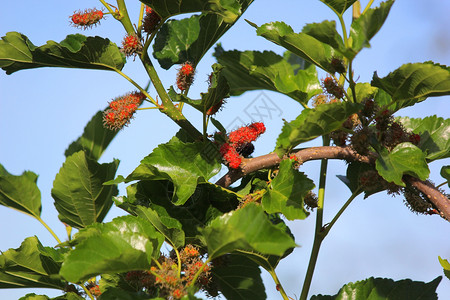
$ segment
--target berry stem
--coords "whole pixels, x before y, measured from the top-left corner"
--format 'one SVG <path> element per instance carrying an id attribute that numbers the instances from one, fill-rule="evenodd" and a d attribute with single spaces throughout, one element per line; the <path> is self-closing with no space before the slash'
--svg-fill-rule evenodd
<path id="1" fill-rule="evenodd" d="M 84 291 L 88 296 L 91 300 L 95 300 L 95 299 L 89 290 L 90 289 L 87 289 L 84 282 L 80 285 Z"/>
<path id="2" fill-rule="evenodd" d="M 331 222 L 327 225 L 324 231 L 324 237 L 328 234 L 332 227 L 336 222 L 345 210 L 357 196 L 361 193 L 362 189 L 361 187 L 360 187 L 356 189 L 334 217 Z"/>
<path id="3" fill-rule="evenodd" d="M 318 197 L 316 218 L 315 235 L 313 245 L 307 271 L 304 282 L 301 294 L 299 300 L 306 300 L 308 295 L 314 272 L 321 244 L 325 236 L 323 230 L 323 216 L 324 202 L 326 181 L 327 169 L 327 159 L 322 159 L 321 164 Z M 330 142 L 329 136 L 325 135 L 323 138 L 323 146 L 329 146 Z"/>
<path id="4" fill-rule="evenodd" d="M 138 24 L 139 24 L 138 26 L 139 30 L 141 30 L 143 23 L 144 14 L 145 8 L 145 4 L 141 3 L 141 6 L 139 15 Z"/>
<path id="5" fill-rule="evenodd" d="M 348 69 L 349 75 L 349 85 L 351 89 L 352 93 L 353 102 L 356 103 L 357 103 L 356 92 L 355 85 L 356 85 L 353 78 L 352 61 L 351 59 L 349 62 L 349 71 Z M 348 100 L 351 101 L 351 99 Z"/>
<path id="6" fill-rule="evenodd" d="M 364 14 L 365 14 L 368 9 L 370 8 L 374 1 L 375 0 L 370 0 L 366 6 L 363 12 L 361 13 Z"/>
<path id="7" fill-rule="evenodd" d="M 111 14 L 112 14 L 114 17 L 115 13 L 112 9 L 108 3 L 103 0 L 100 0 L 100 1 L 102 4 L 109 12 Z"/>
<path id="8" fill-rule="evenodd" d="M 155 105 L 157 107 L 159 106 L 157 102 L 151 97 L 145 89 L 144 89 L 127 75 L 121 71 L 117 69 L 115 69 L 116 72 L 126 79 L 132 84 L 149 99 L 151 103 Z"/>
<path id="9" fill-rule="evenodd" d="M 282 296 L 284 300 L 289 300 L 289 298 L 286 293 L 274 269 L 270 270 L 268 270 L 269 273 L 272 277 L 276 285 L 277 289 L 280 293 Z"/>
<path id="10" fill-rule="evenodd" d="M 37 216 L 33 216 L 49 231 L 49 232 L 55 239 L 56 240 L 58 244 L 62 243 L 61 241 L 54 231 L 45 223 L 41 217 L 36 215 Z"/>
<path id="11" fill-rule="evenodd" d="M 211 260 L 209 257 L 198 270 L 194 276 L 189 286 L 193 287 L 195 284 L 199 276 L 203 271 L 204 269 Z"/>
<path id="12" fill-rule="evenodd" d="M 119 20 L 122 24 L 126 31 L 129 35 L 136 35 L 136 33 L 133 26 L 128 14 L 126 6 L 124 0 L 117 0 L 118 9 L 120 14 L 120 18 Z"/>

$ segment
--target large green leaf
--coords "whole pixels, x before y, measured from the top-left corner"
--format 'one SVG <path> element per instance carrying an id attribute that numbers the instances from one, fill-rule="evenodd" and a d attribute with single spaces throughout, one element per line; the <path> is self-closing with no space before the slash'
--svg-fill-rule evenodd
<path id="1" fill-rule="evenodd" d="M 430 172 L 426 160 L 426 154 L 421 151 L 418 147 L 408 142 L 399 144 L 389 153 L 387 149 L 382 149 L 376 161 L 376 169 L 380 175 L 388 182 L 393 182 L 400 186 L 405 186 L 405 184 L 402 180 L 403 175 L 408 174 L 416 177 L 422 180 L 426 180 L 428 177 Z"/>
<path id="2" fill-rule="evenodd" d="M 100 164 L 94 160 L 90 159 L 84 151 L 80 151 L 68 157 L 55 178 L 52 190 L 52 196 L 55 200 L 54 204 L 59 213 L 60 220 L 73 227 L 81 228 L 96 222 L 101 222 L 113 204 L 112 196 L 116 195 L 118 191 L 116 185 L 111 185 L 105 186 L 103 183 L 114 178 L 119 162 L 118 160 L 108 163 Z"/>
<path id="3" fill-rule="evenodd" d="M 127 187 L 127 197 L 117 197 L 116 204 L 120 207 L 134 214 L 139 213 L 137 207 L 139 205 L 149 207 L 159 215 L 161 219 L 166 219 L 171 218 L 181 223 L 186 239 L 186 243 L 198 244 L 199 228 L 203 227 L 213 219 L 237 207 L 238 203 L 235 195 L 222 188 L 212 184 L 198 184 L 194 194 L 182 205 L 175 205 L 170 201 L 173 193 L 173 184 L 169 181 L 153 181 L 142 181 Z M 178 234 L 178 230 L 174 230 L 172 234 Z"/>
<path id="4" fill-rule="evenodd" d="M 404 117 L 399 119 L 405 128 L 421 136 L 419 145 L 418 146 L 421 150 L 427 153 L 426 159 L 430 161 L 450 157 L 450 119 L 444 119 L 434 115 L 422 119 L 420 118 L 412 118 Z"/>
<path id="5" fill-rule="evenodd" d="M 430 62 L 423 63 L 412 63 L 403 65 L 383 78 L 378 77 L 375 71 L 371 84 L 384 90 L 391 96 L 394 101 L 403 100 L 422 100 L 426 97 L 450 95 L 450 69 L 446 66 L 444 66 Z"/>
<path id="6" fill-rule="evenodd" d="M 354 53 L 353 57 L 364 47 L 370 47 L 369 42 L 372 38 L 379 30 L 382 26 L 385 21 L 394 2 L 394 0 L 390 0 L 381 3 L 379 7 L 371 9 L 369 9 L 352 23 L 350 31 L 350 37 L 352 41 L 351 48 Z"/>
<path id="7" fill-rule="evenodd" d="M 258 27 L 256 24 L 250 22 L 248 23 L 257 29 L 257 34 L 281 46 L 295 54 L 303 58 L 330 73 L 334 73 L 334 69 L 331 63 L 332 58 L 337 56 L 336 51 L 330 46 L 322 42 L 310 35 L 302 32 L 296 34 L 290 26 L 282 22 L 273 22 L 264 24 Z"/>
<path id="8" fill-rule="evenodd" d="M 450 264 L 448 260 L 446 259 L 442 259 L 439 255 L 438 260 L 439 258 L 439 262 L 443 268 L 444 273 L 447 278 L 450 279 Z"/>
<path id="9" fill-rule="evenodd" d="M 77 140 L 70 144 L 68 148 L 65 152 L 65 156 L 67 157 L 83 149 L 89 157 L 95 160 L 98 160 L 118 132 L 113 130 L 108 129 L 103 126 L 103 115 L 104 111 L 98 111 L 87 124 L 82 135 Z"/>
<path id="10" fill-rule="evenodd" d="M 201 93 L 201 99 L 193 100 L 187 97 L 183 94 L 177 94 L 172 86 L 169 91 L 169 95 L 173 101 L 180 102 L 184 102 L 190 105 L 198 110 L 203 113 L 206 113 L 210 108 L 219 103 L 229 96 L 230 88 L 225 78 L 222 74 L 223 70 L 223 66 L 219 64 L 215 64 L 211 67 L 213 68 L 213 72 L 210 76 L 210 85 L 207 93 Z"/>
<path id="11" fill-rule="evenodd" d="M 67 283 L 58 275 L 65 250 L 56 250 L 52 248 L 43 246 L 36 237 L 29 237 L 23 241 L 20 247 L 16 249 L 10 249 L 4 252 L 0 256 L 0 288 L 50 288 L 63 290 Z"/>
<path id="12" fill-rule="evenodd" d="M 218 285 L 220 291 L 227 299 L 231 300 L 266 299 L 265 288 L 261 278 L 259 266 L 254 262 L 245 256 L 241 255 L 230 254 L 225 256 L 223 260 L 225 262 L 216 266 L 212 270 L 212 275 L 215 281 Z"/>
<path id="13" fill-rule="evenodd" d="M 42 67 L 59 67 L 108 70 L 121 70 L 125 63 L 125 59 L 117 46 L 109 40 L 99 37 L 87 37 L 80 34 L 68 35 L 60 44 L 50 40 L 45 45 L 38 47 L 32 44 L 30 40 L 24 35 L 17 32 L 10 32 L 5 35 L 0 42 L 0 66 L 8 74 L 21 70 Z"/>
<path id="14" fill-rule="evenodd" d="M 319 0 L 324 3 L 329 7 L 337 14 L 342 16 L 347 9 L 353 5 L 353 3 L 357 1 L 358 0 Z"/>
<path id="15" fill-rule="evenodd" d="M 127 177 L 127 181 L 148 179 L 153 180 L 170 179 L 173 183 L 175 188 L 172 200 L 176 205 L 180 205 L 186 202 L 196 189 L 197 183 L 206 181 L 218 173 L 221 167 L 220 158 L 217 154 L 217 150 L 214 148 L 212 153 L 210 147 L 214 147 L 210 142 L 183 143 L 175 137 L 168 143 L 159 145 L 153 152 L 142 160 L 140 166 L 131 174 Z"/>
<path id="16" fill-rule="evenodd" d="M 9 207 L 30 215 L 36 218 L 39 218 L 41 213 L 41 195 L 36 183 L 38 175 L 30 171 L 23 172 L 22 175 L 16 176 L 9 174 L 0 163 L 0 168 L 4 171 L 0 175 L 0 204 L 4 206 Z"/>
<path id="17" fill-rule="evenodd" d="M 152 209 L 148 207 L 138 206 L 136 210 L 137 215 L 146 220 L 150 222 L 165 238 L 174 248 L 179 248 L 185 245 L 185 235 L 182 229 L 182 224 L 176 219 L 169 216 L 166 211 L 162 210 L 157 211 Z"/>
<path id="18" fill-rule="evenodd" d="M 180 14 L 187 13 L 202 12 L 206 12 L 206 11 L 220 15 L 228 23 L 234 22 L 242 13 L 242 5 L 246 7 L 253 1 L 223 0 L 214 0 L 210 1 L 198 0 L 165 0 L 161 1 L 139 0 L 142 2 L 151 7 L 158 13 L 158 15 L 164 19 Z"/>
<path id="19" fill-rule="evenodd" d="M 198 63 L 203 56 L 216 42 L 234 23 L 237 19 L 231 23 L 226 22 L 227 18 L 224 18 L 218 14 L 212 13 L 203 13 L 200 15 L 194 15 L 189 18 L 178 20 L 170 20 L 162 26 L 156 37 L 153 47 L 154 51 L 153 55 L 159 62 L 162 68 L 168 69 L 175 64 L 180 64 L 189 61 L 195 65 Z M 242 1 L 241 14 L 246 10 L 251 1 Z"/>
<path id="20" fill-rule="evenodd" d="M 395 299 L 396 300 L 418 300 L 425 299 L 429 300 L 438 299 L 436 292 L 436 289 L 442 278 L 440 275 L 439 277 L 428 283 L 413 281 L 409 279 L 394 281 L 392 279 L 380 278 L 374 278 L 372 277 L 365 280 L 347 284 L 343 286 L 337 294 L 333 296 L 327 296 L 319 295 L 311 297 L 311 300 L 333 300 L 356 299 L 385 300 Z"/>
<path id="21" fill-rule="evenodd" d="M 233 95 L 239 95 L 250 90 L 266 89 L 283 93 L 300 102 L 306 104 L 311 97 L 322 92 L 315 67 L 301 58 L 288 51 L 285 52 L 284 57 L 270 51 L 258 52 L 260 51 L 246 51 L 242 52 L 237 50 L 231 51 L 225 51 L 219 44 L 215 50 L 214 55 L 219 63 L 225 67 L 223 72 L 230 86 L 230 93 Z"/>
<path id="22" fill-rule="evenodd" d="M 313 109 L 304 109 L 300 115 L 294 120 L 290 122 L 285 122 L 282 131 L 277 140 L 275 152 L 281 157 L 288 152 L 294 147 L 300 144 L 316 138 L 320 136 L 331 132 L 340 128 L 343 122 L 351 115 L 357 112 L 360 106 L 357 104 L 346 102 L 340 102 L 320 105 Z"/>
<path id="23" fill-rule="evenodd" d="M 103 273 L 112 273 L 146 269 L 150 268 L 152 258 L 158 258 L 161 245 L 165 238 L 147 221 L 138 217 L 128 215 L 128 216 L 119 217 L 110 222 L 102 224 L 97 223 L 90 226 L 80 232 L 82 241 L 67 255 L 62 265 L 60 273 L 64 278 L 71 282 L 78 282 Z"/>
<path id="24" fill-rule="evenodd" d="M 233 211 L 213 220 L 209 225 L 200 230 L 206 242 L 208 249 L 209 257 L 213 259 L 222 255 L 236 251 L 241 250 L 264 254 L 282 256 L 286 250 L 297 246 L 291 236 L 271 223 L 263 209 L 255 204 L 250 204 L 240 209 Z"/>
<path id="25" fill-rule="evenodd" d="M 308 212 L 305 210 L 303 200 L 307 193 L 315 186 L 312 180 L 308 179 L 305 174 L 293 168 L 294 160 L 283 160 L 280 164 L 279 171 L 276 177 L 272 181 L 269 190 L 263 195 L 262 202 L 262 206 L 267 213 L 281 213 L 289 220 L 304 219 L 308 216 Z"/>
<path id="26" fill-rule="evenodd" d="M 323 43 L 327 44 L 332 47 L 336 50 L 344 54 L 346 50 L 342 38 L 336 29 L 336 21 L 330 21 L 326 20 L 320 23 L 311 23 L 304 26 L 302 30 L 302 33 L 306 34 L 312 37 Z"/>

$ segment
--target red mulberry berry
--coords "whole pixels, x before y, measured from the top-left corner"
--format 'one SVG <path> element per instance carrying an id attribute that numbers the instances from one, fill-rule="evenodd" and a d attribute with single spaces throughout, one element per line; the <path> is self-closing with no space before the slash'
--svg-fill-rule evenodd
<path id="1" fill-rule="evenodd" d="M 146 14 L 143 20 L 143 31 L 147 33 L 152 33 L 161 21 L 161 17 L 151 8 L 148 6 L 146 6 Z"/>
<path id="2" fill-rule="evenodd" d="M 191 63 L 187 62 L 182 65 L 180 69 L 178 70 L 176 83 L 179 90 L 183 91 L 190 87 L 193 82 L 195 73 L 195 70 Z"/>
<path id="3" fill-rule="evenodd" d="M 139 39 L 135 34 L 130 34 L 132 35 L 127 35 L 122 42 L 122 47 L 121 52 L 125 54 L 126 57 L 135 56 L 139 54 L 142 50 L 142 45 Z"/>
<path id="4" fill-rule="evenodd" d="M 87 9 L 83 12 L 79 11 L 74 13 L 70 18 L 71 22 L 75 27 L 87 29 L 99 23 L 100 21 L 104 16 L 103 12 L 101 10 L 93 9 Z"/>
<path id="5" fill-rule="evenodd" d="M 235 148 L 230 145 L 231 144 L 226 143 L 221 146 L 220 151 L 221 154 L 225 161 L 227 161 L 230 168 L 237 169 L 241 163 L 243 161 L 242 160 Z"/>
<path id="6" fill-rule="evenodd" d="M 240 145 L 245 143 L 249 143 L 255 141 L 259 136 L 260 135 L 265 132 L 266 129 L 264 124 L 261 122 L 256 122 L 258 123 L 253 123 L 248 126 L 245 126 L 238 129 L 229 133 L 229 142 L 233 144 Z"/>
<path id="7" fill-rule="evenodd" d="M 340 74 L 342 74 L 346 72 L 346 68 L 342 59 L 335 57 L 334 56 L 331 60 L 331 66 L 334 72 L 336 72 Z"/>
<path id="8" fill-rule="evenodd" d="M 225 102 L 225 100 L 223 99 L 211 107 L 206 111 L 206 115 L 210 116 L 215 114 L 220 110 L 222 106 Z"/>
<path id="9" fill-rule="evenodd" d="M 328 76 L 322 81 L 324 90 L 329 94 L 339 99 L 343 98 L 344 94 L 344 90 L 343 89 L 332 77 Z"/>
<path id="10" fill-rule="evenodd" d="M 120 129 L 129 124 L 134 114 L 139 106 L 145 98 L 144 94 L 137 92 L 135 92 L 124 96 L 119 97 L 114 100 L 110 102 L 109 107 L 111 107 L 104 112 L 103 122 L 105 127 L 109 128 L 112 130 L 116 130 Z"/>

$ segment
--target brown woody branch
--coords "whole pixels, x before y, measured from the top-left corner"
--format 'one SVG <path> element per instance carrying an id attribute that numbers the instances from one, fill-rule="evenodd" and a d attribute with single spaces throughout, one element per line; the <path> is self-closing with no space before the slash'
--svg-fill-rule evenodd
<path id="1" fill-rule="evenodd" d="M 376 154 L 372 153 L 367 156 L 360 155 L 349 147 L 326 146 L 314 147 L 296 150 L 293 150 L 290 154 L 296 156 L 300 164 L 311 160 L 330 159 L 342 159 L 348 161 L 356 161 L 374 165 L 376 158 Z M 261 169 L 275 167 L 285 158 L 280 158 L 274 153 L 270 153 L 259 157 L 244 159 L 240 169 L 230 169 L 228 173 L 218 180 L 215 184 L 226 187 L 246 175 Z M 404 180 L 410 183 L 420 191 L 425 194 L 438 210 L 445 219 L 450 220 L 450 200 L 428 181 L 422 181 L 416 178 L 409 176 L 404 176 Z"/>

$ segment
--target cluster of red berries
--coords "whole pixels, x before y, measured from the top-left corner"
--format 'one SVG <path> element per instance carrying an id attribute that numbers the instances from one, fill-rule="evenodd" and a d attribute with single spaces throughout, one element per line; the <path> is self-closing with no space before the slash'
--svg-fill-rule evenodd
<path id="1" fill-rule="evenodd" d="M 191 63 L 189 62 L 185 62 L 179 69 L 177 74 L 176 81 L 177 86 L 179 90 L 184 91 L 190 87 L 194 80 L 195 70 Z"/>
<path id="2" fill-rule="evenodd" d="M 71 16 L 70 17 L 71 23 L 76 27 L 85 29 L 90 28 L 95 25 L 99 23 L 100 21 L 104 16 L 103 12 L 101 10 L 93 9 L 87 9 L 82 12 L 80 11 L 76 12 Z"/>
<path id="3" fill-rule="evenodd" d="M 127 35 L 126 35 L 122 42 L 122 46 L 121 51 L 127 57 L 139 55 L 143 48 L 143 47 L 140 40 L 138 36 L 134 34 L 129 34 Z"/>
<path id="4" fill-rule="evenodd" d="M 242 161 L 241 155 L 245 157 L 249 155 L 253 152 L 254 148 L 252 142 L 256 140 L 260 135 L 264 133 L 266 129 L 265 125 L 261 122 L 256 122 L 238 129 L 229 133 L 228 138 L 228 142 L 223 144 L 220 148 L 220 152 L 223 158 L 228 164 L 229 168 L 237 169 Z"/>
<path id="5" fill-rule="evenodd" d="M 150 7 L 149 6 L 145 6 L 145 11 L 146 13 L 143 20 L 143 25 L 142 27 L 144 32 L 148 33 L 148 34 L 152 33 L 161 21 L 161 17 Z"/>
<path id="6" fill-rule="evenodd" d="M 324 91 L 328 94 L 333 96 L 338 99 L 342 99 L 344 96 L 344 89 L 333 77 L 329 76 L 322 80 L 322 84 Z"/>
<path id="7" fill-rule="evenodd" d="M 118 130 L 129 124 L 134 114 L 145 98 L 145 95 L 139 92 L 135 92 L 119 97 L 109 103 L 109 108 L 104 113 L 103 120 L 104 126 L 112 130 Z"/>
<path id="8" fill-rule="evenodd" d="M 127 282 L 138 290 L 144 289 L 151 297 L 154 291 L 158 296 L 168 299 L 180 299 L 188 294 L 187 289 L 195 279 L 200 288 L 206 289 L 210 281 L 210 273 L 211 269 L 210 265 L 204 263 L 198 249 L 192 245 L 188 245 L 179 252 L 179 256 L 181 264 L 181 275 L 179 272 L 178 265 L 176 257 L 167 257 L 163 255 L 158 259 L 158 267 L 153 266 L 147 271 L 131 271 L 126 274 L 125 279 Z"/>

